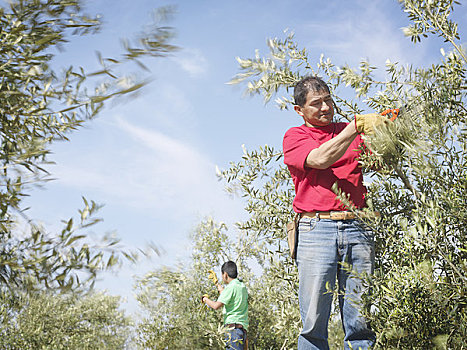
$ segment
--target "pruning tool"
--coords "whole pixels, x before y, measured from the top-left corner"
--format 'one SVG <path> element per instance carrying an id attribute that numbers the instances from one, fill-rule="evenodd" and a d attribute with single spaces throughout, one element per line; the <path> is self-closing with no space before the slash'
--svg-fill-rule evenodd
<path id="1" fill-rule="evenodd" d="M 393 121 L 399 116 L 400 110 L 399 108 L 394 108 L 396 109 L 388 109 L 382 112 L 381 115 L 384 116 L 388 116 L 390 121 Z"/>
<path id="2" fill-rule="evenodd" d="M 414 98 L 410 103 L 406 102 L 402 107 L 398 108 L 384 110 L 384 111 L 380 113 L 382 116 L 386 116 L 388 117 L 390 121 L 394 121 L 396 118 L 400 118 L 402 114 L 403 114 L 408 111 L 413 109 L 412 106 L 420 100 L 428 91 L 426 91 L 426 92 Z"/>

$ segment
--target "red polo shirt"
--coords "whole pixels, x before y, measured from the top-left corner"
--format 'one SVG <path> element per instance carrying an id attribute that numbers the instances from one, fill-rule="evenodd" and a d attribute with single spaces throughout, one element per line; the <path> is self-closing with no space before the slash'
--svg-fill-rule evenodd
<path id="1" fill-rule="evenodd" d="M 336 197 L 332 189 L 333 184 L 337 182 L 339 188 L 349 195 L 351 202 L 358 208 L 366 207 L 365 200 L 366 189 L 363 185 L 363 175 L 357 160 L 360 154 L 359 147 L 363 142 L 359 134 L 355 139 L 341 158 L 327 169 L 317 169 L 305 167 L 305 161 L 310 151 L 318 147 L 338 134 L 346 127 L 347 123 L 333 123 L 323 127 L 308 127 L 304 125 L 289 129 L 284 136 L 283 142 L 284 162 L 288 167 L 295 186 L 296 196 L 293 202 L 294 212 L 331 211 L 342 211 L 347 209 Z"/>

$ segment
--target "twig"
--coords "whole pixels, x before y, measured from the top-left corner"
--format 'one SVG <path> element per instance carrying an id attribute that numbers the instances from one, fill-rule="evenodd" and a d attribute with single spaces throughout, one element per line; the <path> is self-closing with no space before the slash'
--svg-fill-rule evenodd
<path id="1" fill-rule="evenodd" d="M 403 173 L 401 169 L 398 165 L 394 165 L 393 167 L 396 173 L 402 181 L 405 187 L 411 191 L 419 201 L 421 199 L 421 195 L 420 194 L 412 185 L 406 175 L 406 174 Z"/>

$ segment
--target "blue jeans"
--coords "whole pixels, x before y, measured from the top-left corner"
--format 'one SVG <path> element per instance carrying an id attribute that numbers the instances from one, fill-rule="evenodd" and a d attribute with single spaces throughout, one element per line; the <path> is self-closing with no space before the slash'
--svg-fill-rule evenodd
<path id="1" fill-rule="evenodd" d="M 299 274 L 299 300 L 303 329 L 299 337 L 298 344 L 298 350 L 318 349 L 323 350 L 329 349 L 328 340 L 328 323 L 330 316 L 333 295 L 327 291 L 334 288 L 337 279 L 339 291 L 339 302 L 341 318 L 345 334 L 344 343 L 344 348 L 354 350 L 371 348 L 375 341 L 376 337 L 361 314 L 359 302 L 363 291 L 361 280 L 346 269 L 343 264 L 347 264 L 357 273 L 372 273 L 374 265 L 374 240 L 372 232 L 367 230 L 358 220 L 337 221 L 304 217 L 300 219 L 299 228 L 299 240 L 296 260 Z"/>
<path id="2" fill-rule="evenodd" d="M 226 349 L 229 350 L 243 350 L 246 339 L 245 334 L 243 330 L 238 328 L 234 328 L 227 331 L 225 341 L 226 339 Z"/>

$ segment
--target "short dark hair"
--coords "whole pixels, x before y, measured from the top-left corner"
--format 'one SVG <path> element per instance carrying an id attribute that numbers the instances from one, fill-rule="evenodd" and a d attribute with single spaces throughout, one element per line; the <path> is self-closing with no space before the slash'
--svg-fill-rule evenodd
<path id="1" fill-rule="evenodd" d="M 222 265 L 221 270 L 222 273 L 226 272 L 229 277 L 232 278 L 237 278 L 237 267 L 234 261 L 227 261 Z"/>
<path id="2" fill-rule="evenodd" d="M 330 93 L 329 87 L 320 77 L 316 76 L 307 76 L 302 79 L 295 85 L 294 90 L 294 100 L 295 104 L 301 107 L 305 106 L 307 96 L 309 91 L 319 92 L 324 90 Z"/>

